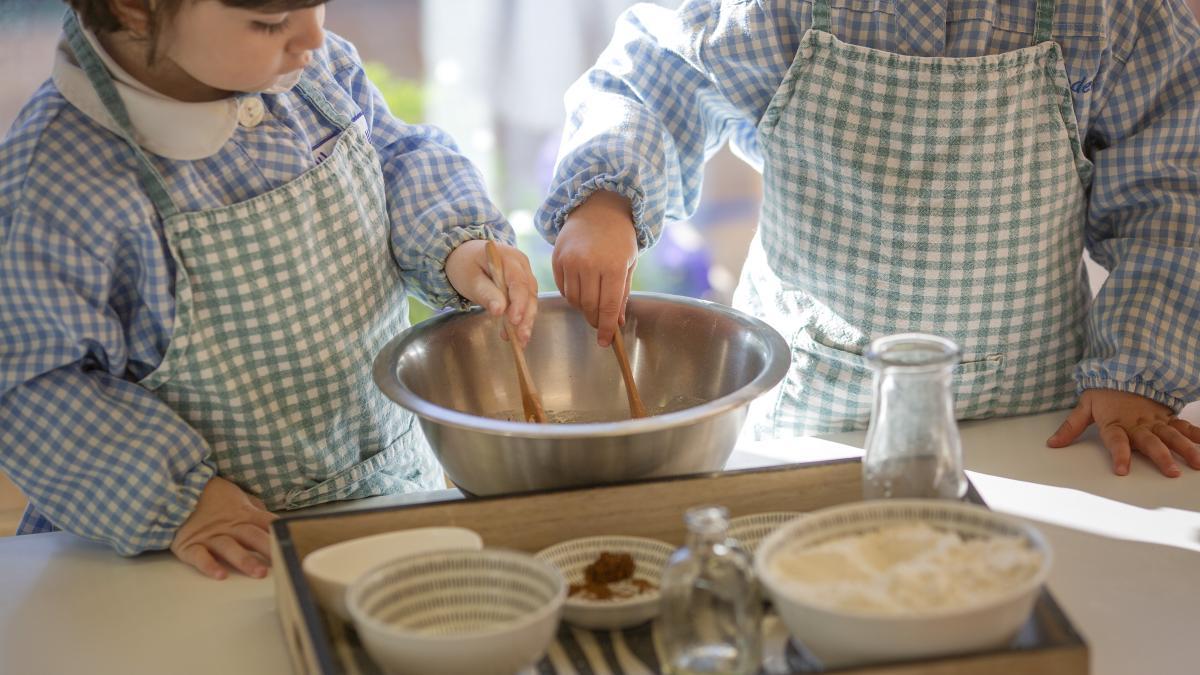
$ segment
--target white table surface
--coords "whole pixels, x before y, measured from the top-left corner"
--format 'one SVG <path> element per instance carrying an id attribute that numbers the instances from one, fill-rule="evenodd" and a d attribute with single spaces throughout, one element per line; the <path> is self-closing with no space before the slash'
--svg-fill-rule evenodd
<path id="1" fill-rule="evenodd" d="M 1061 421 L 1063 412 L 962 424 L 965 459 L 971 478 L 991 508 L 1033 520 L 1047 536 L 1056 555 L 1049 588 L 1090 645 L 1093 673 L 1107 675 L 1196 675 L 1200 665 L 1200 473 L 1185 468 L 1182 478 L 1165 479 L 1145 460 L 1134 461 L 1129 477 L 1113 477 L 1107 455 L 1092 431 L 1075 447 L 1053 450 L 1043 444 Z M 286 673 L 290 667 L 275 609 L 272 581 L 233 577 L 220 582 L 207 580 L 162 552 L 124 560 L 104 548 L 64 532 L 0 539 L 0 674 L 57 674 L 220 673 L 224 675 Z M 861 454 L 862 433 L 743 446 L 730 459 L 730 469 Z M 357 508 L 406 501 L 412 497 L 367 500 L 350 505 Z M 1184 415 L 1200 424 L 1200 407 L 1192 406 Z"/>

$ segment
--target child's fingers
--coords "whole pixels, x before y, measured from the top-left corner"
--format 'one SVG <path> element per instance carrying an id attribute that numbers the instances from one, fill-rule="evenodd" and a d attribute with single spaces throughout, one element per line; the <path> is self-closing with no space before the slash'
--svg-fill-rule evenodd
<path id="1" fill-rule="evenodd" d="M 1064 447 L 1074 442 L 1093 421 L 1089 406 L 1081 403 L 1074 408 L 1056 432 L 1046 441 L 1050 447 Z"/>
<path id="2" fill-rule="evenodd" d="M 1185 420 L 1176 418 L 1171 420 L 1169 424 L 1178 431 L 1194 443 L 1200 443 L 1200 428 Z"/>
<path id="3" fill-rule="evenodd" d="M 485 275 L 480 275 L 475 279 L 469 299 L 484 307 L 491 316 L 501 316 L 509 306 L 505 295 L 491 278 Z"/>
<path id="4" fill-rule="evenodd" d="M 608 337 L 608 342 L 612 341 L 612 334 L 619 329 L 620 311 L 623 305 L 624 278 L 605 277 L 600 290 L 598 314 L 599 331 Z"/>
<path id="5" fill-rule="evenodd" d="M 531 323 L 528 319 L 531 311 L 536 312 L 536 301 L 532 299 L 527 283 L 523 281 L 518 281 L 509 283 L 509 292 L 510 304 L 506 314 L 506 319 L 515 329 L 520 344 L 524 344 L 528 341 L 531 331 Z"/>
<path id="6" fill-rule="evenodd" d="M 521 274 L 509 276 L 509 298 L 510 304 L 506 314 L 508 321 L 515 326 L 519 340 L 522 345 L 527 343 L 531 335 L 534 321 L 537 311 L 537 283 L 530 270 L 522 268 Z"/>
<path id="7" fill-rule="evenodd" d="M 626 316 L 628 299 L 631 291 L 632 278 L 636 264 L 628 270 L 626 275 L 620 310 L 619 309 L 618 322 L 620 326 L 624 326 L 626 321 Z"/>
<path id="8" fill-rule="evenodd" d="M 1175 427 L 1167 423 L 1162 423 L 1154 426 L 1154 431 L 1163 442 L 1175 453 L 1184 459 L 1190 468 L 1200 470 L 1200 449 L 1186 436 Z"/>
<path id="9" fill-rule="evenodd" d="M 243 523 L 232 527 L 232 535 L 235 540 L 244 547 L 262 556 L 267 560 L 271 560 L 270 537 L 266 531 L 249 523 Z"/>
<path id="10" fill-rule="evenodd" d="M 556 286 L 562 296 L 567 298 L 567 292 L 565 286 L 565 271 L 563 266 L 556 254 L 552 258 L 552 266 L 553 274 Z"/>
<path id="11" fill-rule="evenodd" d="M 267 567 L 259 558 L 230 535 L 222 534 L 214 536 L 207 540 L 207 545 L 210 550 L 236 570 L 252 578 L 264 578 L 267 573 Z"/>
<path id="12" fill-rule="evenodd" d="M 176 552 L 176 556 L 183 562 L 193 567 L 206 576 L 219 580 L 225 579 L 228 573 L 225 567 L 213 557 L 204 545 L 200 543 L 193 543 Z"/>
<path id="13" fill-rule="evenodd" d="M 1180 467 L 1176 464 L 1170 451 L 1160 438 L 1156 435 L 1149 425 L 1140 425 L 1128 431 L 1130 439 L 1140 452 L 1150 458 L 1155 464 L 1163 475 L 1170 477 L 1177 477 L 1181 472 Z"/>
<path id="14" fill-rule="evenodd" d="M 1114 473 L 1118 475 L 1128 475 L 1132 451 L 1129 438 L 1124 429 L 1117 425 L 1101 426 L 1100 437 L 1103 444 L 1109 451 L 1112 458 Z"/>
<path id="15" fill-rule="evenodd" d="M 574 271 L 568 271 L 564 270 L 564 287 L 565 285 L 564 296 L 570 305 L 578 309 L 582 309 L 581 304 L 581 282 L 579 273 Z"/>
<path id="16" fill-rule="evenodd" d="M 596 271 L 589 271 L 580 274 L 580 287 L 579 296 L 580 308 L 589 323 L 594 327 L 598 327 L 598 315 L 600 291 L 602 282 L 601 274 Z"/>
<path id="17" fill-rule="evenodd" d="M 528 300 L 531 295 L 536 295 L 536 282 L 528 265 L 524 255 L 515 250 L 511 250 L 511 254 L 505 257 L 505 280 L 507 284 L 506 292 L 509 305 L 506 310 L 509 322 L 516 325 L 522 324 L 528 304 Z"/>
<path id="18" fill-rule="evenodd" d="M 267 533 L 270 529 L 270 524 L 280 517 L 276 514 L 264 509 L 260 511 L 251 511 L 247 516 L 249 523 L 261 529 Z"/>

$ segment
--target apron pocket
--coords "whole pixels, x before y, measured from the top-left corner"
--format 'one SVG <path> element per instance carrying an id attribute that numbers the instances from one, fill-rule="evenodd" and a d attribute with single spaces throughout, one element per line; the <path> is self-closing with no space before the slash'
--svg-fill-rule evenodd
<path id="1" fill-rule="evenodd" d="M 796 426 L 805 434 L 825 433 L 865 428 L 869 422 L 873 399 L 873 372 L 863 352 L 866 345 L 841 347 L 829 344 L 814 333 L 810 326 L 797 332 L 793 340 L 793 367 L 782 388 L 775 423 Z M 996 353 L 961 361 L 954 369 L 951 382 L 956 418 L 963 419 L 991 416 L 997 399 L 1004 361 L 1003 354 Z"/>
<path id="2" fill-rule="evenodd" d="M 978 359 L 961 362 L 955 369 L 952 382 L 956 417 L 960 419 L 971 419 L 992 416 L 999 393 L 999 386 L 1004 364 L 1004 356 L 1000 354 L 990 354 Z"/>
<path id="3" fill-rule="evenodd" d="M 295 488 L 288 493 L 284 505 L 285 509 L 295 509 L 347 498 L 356 491 L 359 485 L 393 464 L 404 454 L 409 451 L 415 428 L 415 416 L 410 416 L 407 430 L 377 453 L 367 459 L 354 464 L 319 482 L 305 488 Z"/>
<path id="4" fill-rule="evenodd" d="M 776 427 L 786 431 L 781 435 L 810 435 L 845 431 L 865 428 L 869 420 L 873 395 L 871 370 L 861 352 L 861 348 L 840 348 L 827 344 L 813 334 L 813 326 L 807 326 L 796 332 L 792 340 L 792 366 L 782 386 L 774 421 Z"/>

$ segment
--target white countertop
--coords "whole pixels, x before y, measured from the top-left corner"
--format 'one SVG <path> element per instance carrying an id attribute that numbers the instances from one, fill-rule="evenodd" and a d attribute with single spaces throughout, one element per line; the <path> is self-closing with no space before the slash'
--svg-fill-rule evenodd
<path id="1" fill-rule="evenodd" d="M 1144 459 L 1135 460 L 1129 477 L 1112 476 L 1108 456 L 1092 432 L 1068 449 L 1046 449 L 1044 441 L 1064 418 L 1063 412 L 962 424 L 965 459 L 972 480 L 992 508 L 1034 520 L 1054 547 L 1055 565 L 1049 581 L 1050 590 L 1090 645 L 1093 673 L 1100 675 L 1195 675 L 1200 657 L 1200 473 L 1185 468 L 1182 478 L 1165 479 Z M 0 674 L 29 675 L 77 673 L 134 675 L 140 673 L 220 673 L 224 675 L 286 673 L 290 666 L 275 610 L 272 581 L 232 577 L 220 583 L 204 578 L 162 552 L 123 560 L 105 548 L 62 532 L 0 539 Z M 730 460 L 730 469 L 860 454 L 861 433 L 741 447 Z M 410 498 L 379 498 L 349 505 L 355 508 L 414 500 Z M 1191 406 L 1184 416 L 1200 425 L 1200 407 Z"/>

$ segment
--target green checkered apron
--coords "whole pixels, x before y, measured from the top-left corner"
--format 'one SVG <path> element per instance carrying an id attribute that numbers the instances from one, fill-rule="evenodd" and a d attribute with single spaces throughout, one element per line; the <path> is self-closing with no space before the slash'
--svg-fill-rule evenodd
<path id="1" fill-rule="evenodd" d="M 384 397 L 371 380 L 372 359 L 388 338 L 407 324 L 406 288 L 390 255 L 389 222 L 379 159 L 360 129 L 335 110 L 315 87 L 302 79 L 299 93 L 342 132 L 330 156 L 292 182 L 249 200 L 209 211 L 180 213 L 169 196 L 163 178 L 135 141 L 128 115 L 104 67 L 81 34 L 73 13 L 66 24 L 69 44 L 137 156 L 142 181 L 162 218 L 166 241 L 177 266 L 174 332 L 161 365 L 141 382 L 208 441 L 218 473 L 260 498 L 272 509 L 291 509 L 328 501 L 442 487 L 441 472 L 411 415 Z"/>
<path id="2" fill-rule="evenodd" d="M 866 427 L 872 403 L 872 375 L 862 355 L 871 338 L 916 330 L 950 337 L 962 347 L 963 360 L 952 381 L 959 418 L 1011 415 L 1067 407 L 1075 396 L 1072 372 L 1082 353 L 1087 291 L 1081 264 L 1086 189 L 1092 166 L 1082 154 L 1060 47 L 1050 40 L 1055 3 L 1039 0 L 1034 45 L 1013 52 L 969 58 L 935 58 L 901 55 L 843 43 L 830 33 L 830 0 L 815 0 L 812 25 L 757 128 L 764 155 L 765 200 L 760 222 L 734 302 L 737 306 L 772 323 L 792 344 L 793 365 L 778 389 L 756 402 L 751 414 L 754 435 L 763 438 L 823 433 Z"/>

